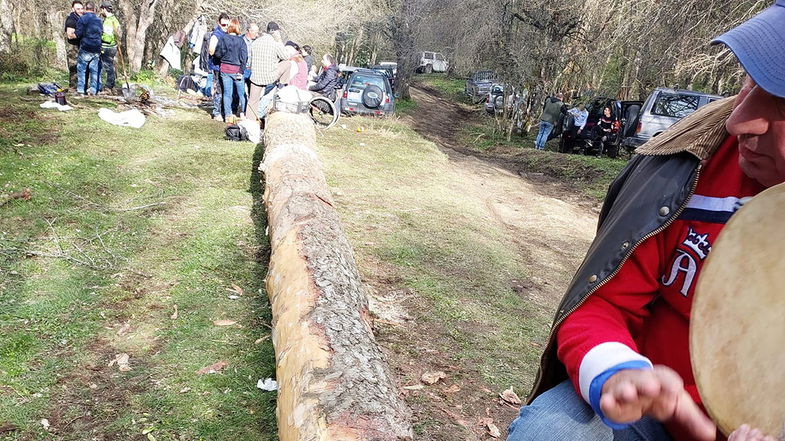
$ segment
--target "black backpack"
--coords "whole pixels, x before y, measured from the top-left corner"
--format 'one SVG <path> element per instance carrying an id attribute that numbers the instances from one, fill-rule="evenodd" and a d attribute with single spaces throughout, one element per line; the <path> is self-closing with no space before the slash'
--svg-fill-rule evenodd
<path id="1" fill-rule="evenodd" d="M 225 132 L 225 139 L 232 141 L 250 141 L 246 130 L 242 128 L 235 124 L 231 124 L 226 127 Z"/>

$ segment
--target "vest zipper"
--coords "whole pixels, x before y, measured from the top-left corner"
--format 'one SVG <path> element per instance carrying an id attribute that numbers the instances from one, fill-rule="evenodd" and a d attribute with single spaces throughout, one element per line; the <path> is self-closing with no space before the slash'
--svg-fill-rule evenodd
<path id="1" fill-rule="evenodd" d="M 554 330 L 573 312 L 577 309 L 595 292 L 615 276 L 633 253 L 639 244 L 661 232 L 668 228 L 678 217 L 685 209 L 690 199 L 694 194 L 696 190 L 702 167 L 702 163 L 699 163 L 696 170 L 696 174 L 687 197 L 671 218 L 659 227 L 646 235 L 633 245 L 631 249 L 612 273 L 588 292 L 579 302 L 557 320 L 552 326 L 550 331 L 545 349 L 551 348 L 555 334 Z M 541 382 L 542 378 L 542 364 L 538 377 L 532 390 L 536 390 Z"/>

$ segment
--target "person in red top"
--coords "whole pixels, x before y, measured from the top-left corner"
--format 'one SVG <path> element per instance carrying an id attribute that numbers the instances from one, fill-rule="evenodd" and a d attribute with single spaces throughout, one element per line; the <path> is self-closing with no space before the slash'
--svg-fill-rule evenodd
<path id="1" fill-rule="evenodd" d="M 692 298 L 703 264 L 724 224 L 747 200 L 769 187 L 785 182 L 785 50 L 785 0 L 777 0 L 772 7 L 714 40 L 729 46 L 748 75 L 738 96 L 706 106 L 645 146 L 611 186 L 602 211 L 597 237 L 560 306 L 530 402 L 510 426 L 508 441 L 586 440 L 709 441 L 723 438 L 703 410 L 691 368 L 688 335 Z M 776 441 L 771 435 L 743 425 L 730 435 L 730 441 Z M 651 204 L 659 207 L 655 213 L 647 210 Z"/>

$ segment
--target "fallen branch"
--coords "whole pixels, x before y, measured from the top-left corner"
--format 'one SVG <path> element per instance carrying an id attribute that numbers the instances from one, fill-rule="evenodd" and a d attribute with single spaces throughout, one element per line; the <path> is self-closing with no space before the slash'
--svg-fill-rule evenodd
<path id="1" fill-rule="evenodd" d="M 0 253 L 9 254 L 22 254 L 29 257 L 39 257 L 48 258 L 63 259 L 89 268 L 95 270 L 104 270 L 109 268 L 99 267 L 85 261 L 64 253 L 49 253 L 19 248 L 4 248 L 0 249 Z"/>

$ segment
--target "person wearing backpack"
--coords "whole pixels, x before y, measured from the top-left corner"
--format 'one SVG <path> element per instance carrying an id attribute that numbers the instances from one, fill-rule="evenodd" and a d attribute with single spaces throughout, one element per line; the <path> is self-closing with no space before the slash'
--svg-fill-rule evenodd
<path id="1" fill-rule="evenodd" d="M 77 65 L 77 93 L 95 95 L 99 88 L 99 75 L 100 55 L 102 44 L 101 37 L 103 33 L 103 25 L 101 21 L 95 13 L 95 4 L 91 1 L 85 2 L 85 12 L 78 21 L 75 33 L 76 37 L 80 39 L 80 47 Z M 89 71 L 89 76 L 90 84 L 87 88 L 87 77 Z"/>
<path id="2" fill-rule="evenodd" d="M 114 60 L 118 51 L 117 42 L 120 37 L 121 30 L 119 21 L 113 13 L 113 5 L 109 2 L 105 1 L 101 3 L 100 12 L 104 18 L 103 23 L 103 33 L 101 37 L 102 44 L 100 62 L 101 60 L 101 71 L 106 71 L 106 84 L 100 89 L 114 89 L 116 80 L 116 70 L 114 64 Z"/>

